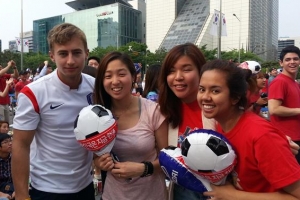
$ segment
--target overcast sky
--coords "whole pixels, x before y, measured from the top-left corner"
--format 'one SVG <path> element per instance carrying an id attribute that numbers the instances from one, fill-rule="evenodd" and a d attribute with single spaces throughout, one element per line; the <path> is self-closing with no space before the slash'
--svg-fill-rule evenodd
<path id="1" fill-rule="evenodd" d="M 69 13 L 75 11 L 64 3 L 73 0 L 23 0 L 23 32 L 30 31 L 33 29 L 32 25 L 32 21 L 35 20 L 54 16 Z M 0 38 L 2 41 L 2 49 L 8 49 L 8 40 L 14 40 L 16 36 L 18 38 L 21 31 L 21 0 L 0 0 Z M 296 36 L 300 36 L 300 27 L 299 23 L 300 15 L 300 0 L 279 0 L 279 37 L 284 37 L 288 36 L 292 37 Z M 223 0 L 223 5 L 227 1 Z"/>

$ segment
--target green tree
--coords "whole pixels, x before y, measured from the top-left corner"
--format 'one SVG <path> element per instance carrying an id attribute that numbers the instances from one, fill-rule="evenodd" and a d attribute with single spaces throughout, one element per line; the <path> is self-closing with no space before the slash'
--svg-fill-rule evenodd
<path id="1" fill-rule="evenodd" d="M 55 69 L 55 63 L 53 63 L 48 55 L 44 54 L 36 53 L 31 53 L 33 52 L 24 54 L 24 61 L 23 63 L 24 69 L 30 68 L 32 71 L 32 69 L 36 69 L 42 62 L 43 64 L 45 60 L 48 60 L 52 68 L 54 67 Z"/>
<path id="2" fill-rule="evenodd" d="M 207 45 L 204 45 L 200 47 L 200 49 L 204 55 L 207 61 L 216 59 L 217 51 L 217 49 L 216 48 L 212 50 L 207 50 Z"/>
<path id="3" fill-rule="evenodd" d="M 0 64 L 4 67 L 6 67 L 8 62 L 11 60 L 14 60 L 16 63 L 18 70 L 22 69 L 21 68 L 21 56 L 20 52 L 17 53 L 9 51 L 5 51 L 0 53 Z"/>
<path id="4" fill-rule="evenodd" d="M 248 51 L 246 51 L 243 49 L 241 49 L 240 56 L 240 62 L 249 61 L 256 61 L 261 63 L 262 61 L 262 59 L 258 56 L 255 54 Z M 234 60 L 238 60 L 239 51 L 236 49 L 233 50 L 224 52 L 221 53 L 221 55 L 222 59 L 226 60 L 230 60 L 230 59 Z"/>

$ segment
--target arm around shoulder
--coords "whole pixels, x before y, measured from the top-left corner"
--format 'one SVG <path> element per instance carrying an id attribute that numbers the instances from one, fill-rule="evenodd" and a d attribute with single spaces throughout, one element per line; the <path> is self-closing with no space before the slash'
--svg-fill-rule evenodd
<path id="1" fill-rule="evenodd" d="M 284 192 L 278 192 L 264 193 L 248 192 L 242 191 L 235 189 L 233 185 L 229 183 L 224 184 L 226 185 L 220 186 L 216 186 L 212 184 L 211 183 L 212 188 L 212 191 L 206 192 L 205 191 L 204 195 L 207 196 L 215 197 L 212 199 L 219 200 L 254 200 L 252 199 L 259 200 L 295 200 L 299 199 L 294 196 Z"/>
<path id="2" fill-rule="evenodd" d="M 288 186 L 284 188 L 284 192 L 285 191 L 290 194 L 296 197 L 298 198 L 296 199 L 300 199 L 300 180 L 297 181 Z"/>

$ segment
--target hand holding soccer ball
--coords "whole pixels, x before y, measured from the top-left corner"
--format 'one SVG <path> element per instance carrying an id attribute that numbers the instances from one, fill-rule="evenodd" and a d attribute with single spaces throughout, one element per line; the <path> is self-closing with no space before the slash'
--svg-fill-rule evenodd
<path id="1" fill-rule="evenodd" d="M 99 156 L 110 152 L 114 144 L 117 131 L 117 125 L 115 120 L 110 110 L 107 109 L 100 105 L 90 105 L 83 108 L 80 112 L 75 121 L 74 126 L 74 131 L 77 141 L 85 148 L 90 151 L 92 151 Z"/>
<path id="2" fill-rule="evenodd" d="M 206 192 L 211 190 L 210 183 L 209 181 L 201 177 L 197 176 L 194 175 L 191 170 L 189 170 L 187 166 L 184 164 L 183 157 L 181 153 L 181 149 L 177 147 L 170 146 L 161 150 L 159 156 L 159 160 L 161 167 L 163 171 L 170 180 L 179 185 L 190 190 L 201 193 Z"/>
<path id="3" fill-rule="evenodd" d="M 227 139 L 223 135 L 212 130 L 199 129 L 193 131 L 186 137 L 182 143 L 181 147 L 181 151 L 184 162 L 189 169 L 196 175 L 208 180 L 212 183 L 216 185 L 220 185 L 225 183 L 227 175 L 232 171 L 236 163 L 236 155 L 232 147 Z"/>
<path id="4" fill-rule="evenodd" d="M 173 148 L 169 147 L 162 150 L 159 155 L 159 162 L 165 174 L 175 183 L 193 191 L 202 193 L 211 190 L 210 183 L 217 185 L 224 184 L 227 176 L 233 169 L 236 163 L 236 155 L 227 139 L 222 135 L 212 130 L 199 129 L 193 131 L 184 139 L 180 148 Z"/>

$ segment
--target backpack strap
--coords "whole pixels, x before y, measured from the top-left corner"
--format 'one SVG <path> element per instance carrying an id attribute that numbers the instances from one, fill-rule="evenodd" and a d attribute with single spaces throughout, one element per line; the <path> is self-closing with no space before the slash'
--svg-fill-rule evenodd
<path id="1" fill-rule="evenodd" d="M 171 123 L 169 123 L 168 132 L 168 145 L 171 145 L 176 147 L 178 144 L 178 127 L 174 128 L 172 127 Z"/>

